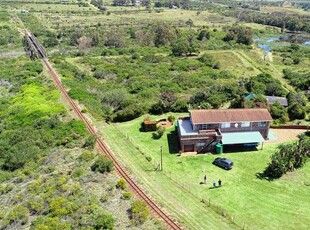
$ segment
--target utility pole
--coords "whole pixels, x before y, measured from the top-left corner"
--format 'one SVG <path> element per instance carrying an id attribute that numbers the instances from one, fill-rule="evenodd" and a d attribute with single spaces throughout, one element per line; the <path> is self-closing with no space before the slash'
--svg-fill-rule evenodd
<path id="1" fill-rule="evenodd" d="M 160 146 L 160 151 L 161 157 L 160 155 L 161 160 L 160 158 L 161 161 L 161 165 L 160 163 L 161 167 L 161 171 L 163 171 L 163 164 L 162 151 L 162 146 Z"/>

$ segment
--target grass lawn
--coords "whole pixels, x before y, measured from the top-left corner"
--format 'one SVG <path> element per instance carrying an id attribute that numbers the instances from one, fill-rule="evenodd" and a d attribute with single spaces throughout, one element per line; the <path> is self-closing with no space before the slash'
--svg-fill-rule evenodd
<path id="1" fill-rule="evenodd" d="M 271 182 L 258 178 L 257 174 L 263 171 L 276 148 L 276 144 L 265 145 L 263 150 L 247 152 L 228 153 L 224 155 L 232 160 L 236 166 L 232 170 L 227 171 L 212 165 L 212 160 L 219 155 L 205 155 L 181 157 L 177 156 L 177 152 L 174 134 L 174 127 L 169 128 L 160 140 L 153 140 L 152 133 L 139 131 L 143 116 L 132 121 L 113 125 L 101 124 L 100 130 L 110 147 L 127 169 L 152 197 L 156 199 L 175 218 L 188 229 L 221 229 L 225 228 L 268 229 L 306 229 L 310 222 L 310 196 L 308 196 L 310 179 L 310 166 L 309 162 L 303 169 L 286 175 L 280 179 Z M 153 170 L 160 160 L 160 146 L 163 146 L 164 172 Z M 222 188 L 211 189 L 212 181 L 223 180 Z M 200 185 L 205 174 L 207 178 L 207 185 Z M 152 158 L 150 162 L 146 159 L 146 155 Z M 187 114 L 175 114 L 175 116 L 183 116 Z M 151 116 L 150 119 L 160 118 Z M 205 199 L 205 203 L 200 202 Z"/>

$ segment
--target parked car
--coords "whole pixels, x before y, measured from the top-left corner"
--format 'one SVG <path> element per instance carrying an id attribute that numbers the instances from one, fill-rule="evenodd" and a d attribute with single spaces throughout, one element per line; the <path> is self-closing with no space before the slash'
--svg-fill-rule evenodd
<path id="1" fill-rule="evenodd" d="M 213 161 L 213 164 L 223 168 L 227 170 L 230 169 L 232 169 L 234 165 L 232 161 L 226 158 L 222 158 L 218 157 Z"/>

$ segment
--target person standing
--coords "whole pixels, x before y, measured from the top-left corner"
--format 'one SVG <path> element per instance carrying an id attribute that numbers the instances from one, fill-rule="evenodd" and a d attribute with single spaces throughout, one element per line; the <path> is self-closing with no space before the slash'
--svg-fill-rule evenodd
<path id="1" fill-rule="evenodd" d="M 214 180 L 213 185 L 214 189 L 216 186 L 216 182 Z"/>
<path id="2" fill-rule="evenodd" d="M 204 184 L 208 183 L 207 182 L 207 178 L 205 174 L 204 179 Z"/>
<path id="3" fill-rule="evenodd" d="M 218 182 L 219 188 L 222 184 L 222 182 L 219 178 Z"/>

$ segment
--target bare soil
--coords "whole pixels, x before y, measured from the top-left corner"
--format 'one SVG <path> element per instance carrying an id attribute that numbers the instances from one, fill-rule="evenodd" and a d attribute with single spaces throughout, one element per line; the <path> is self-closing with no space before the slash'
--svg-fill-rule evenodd
<path id="1" fill-rule="evenodd" d="M 290 141 L 299 139 L 298 138 L 298 135 L 306 131 L 307 130 L 297 129 L 270 129 L 270 130 L 274 135 L 276 138 L 276 140 L 270 141 L 265 142 L 267 143 L 281 143 Z"/>

